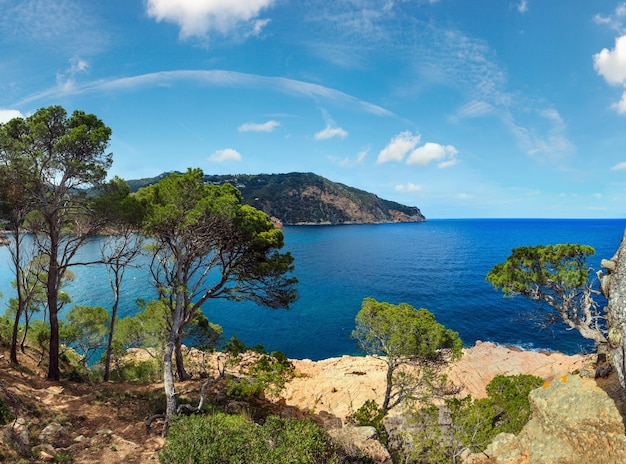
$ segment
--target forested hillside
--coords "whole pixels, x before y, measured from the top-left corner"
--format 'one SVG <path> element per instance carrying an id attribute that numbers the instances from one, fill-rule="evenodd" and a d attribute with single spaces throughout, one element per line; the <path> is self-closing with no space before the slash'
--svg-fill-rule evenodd
<path id="1" fill-rule="evenodd" d="M 217 184 L 230 183 L 236 186 L 242 193 L 244 202 L 264 211 L 269 215 L 277 218 L 286 225 L 308 224 L 340 224 L 406 222 L 423 222 L 425 218 L 417 207 L 406 206 L 395 202 L 382 199 L 371 193 L 329 180 L 313 173 L 290 173 L 284 174 L 238 175 L 205 175 L 205 182 Z M 168 174 L 163 173 L 157 177 L 128 181 L 132 191 L 157 182 Z"/>

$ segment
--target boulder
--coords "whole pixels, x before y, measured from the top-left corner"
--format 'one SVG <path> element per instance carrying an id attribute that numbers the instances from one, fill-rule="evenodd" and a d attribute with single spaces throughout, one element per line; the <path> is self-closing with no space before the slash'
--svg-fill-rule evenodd
<path id="1" fill-rule="evenodd" d="M 392 464 L 392 459 L 387 449 L 379 442 L 377 433 L 375 427 L 346 426 L 346 427 L 329 430 L 329 433 L 334 442 L 338 445 L 353 459 L 367 459 L 367 462 L 371 462 L 375 464 Z"/>
<path id="2" fill-rule="evenodd" d="M 611 396 L 612 391 L 595 381 L 570 375 L 564 375 L 551 382 L 546 382 L 544 386 L 531 392 L 529 396 L 532 412 L 531 419 L 517 437 L 506 434 L 499 435 L 483 454 L 499 463 L 516 464 L 552 463 L 567 464 L 623 464 L 626 460 L 626 440 L 624 422 L 621 411 L 623 403 Z"/>
<path id="3" fill-rule="evenodd" d="M 61 448 L 69 446 L 72 442 L 69 431 L 63 426 L 56 422 L 51 422 L 41 432 L 38 437 L 39 442 L 43 444 L 49 444 L 56 448 Z"/>

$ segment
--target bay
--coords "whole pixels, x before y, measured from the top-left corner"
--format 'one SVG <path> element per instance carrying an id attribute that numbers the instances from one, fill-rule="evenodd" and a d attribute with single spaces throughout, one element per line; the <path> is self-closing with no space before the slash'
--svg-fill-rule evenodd
<path id="1" fill-rule="evenodd" d="M 469 346 L 479 340 L 519 346 L 528 349 L 556 350 L 571 354 L 591 349 L 591 344 L 576 333 L 560 327 L 541 330 L 520 316 L 533 310 L 535 304 L 523 298 L 505 299 L 485 281 L 485 276 L 494 265 L 505 260 L 514 247 L 539 244 L 578 243 L 592 245 L 597 251 L 588 264 L 598 270 L 601 259 L 612 257 L 619 245 L 626 226 L 626 219 L 580 220 L 524 219 L 448 219 L 406 224 L 284 227 L 285 249 L 294 255 L 300 297 L 290 310 L 272 310 L 247 302 L 209 301 L 202 309 L 211 321 L 222 325 L 226 340 L 234 333 L 248 345 L 262 344 L 269 350 L 280 350 L 292 358 L 320 359 L 358 352 L 350 335 L 363 298 L 370 297 L 395 304 L 403 302 L 432 311 L 440 322 L 459 333 L 465 344 Z M 110 307 L 112 296 L 105 270 L 101 266 L 74 267 L 76 278 L 67 289 L 74 303 Z M 123 286 L 120 317 L 137 313 L 136 298 L 151 299 L 155 296 L 144 259 L 140 268 L 128 270 Z M 6 308 L 8 299 L 14 292 L 9 283 L 13 279 L 8 262 L 8 251 L 0 248 L 0 286 L 3 296 L 0 300 L 0 308 Z M 83 258 L 99 253 L 99 240 L 93 240 L 82 252 Z"/>

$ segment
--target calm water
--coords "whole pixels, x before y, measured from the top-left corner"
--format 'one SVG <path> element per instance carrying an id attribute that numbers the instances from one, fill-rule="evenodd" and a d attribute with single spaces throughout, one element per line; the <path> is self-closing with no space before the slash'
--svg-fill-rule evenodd
<path id="1" fill-rule="evenodd" d="M 285 227 L 286 249 L 294 254 L 300 297 L 290 310 L 271 310 L 248 303 L 211 301 L 202 309 L 210 320 L 223 326 L 226 338 L 235 333 L 247 344 L 264 344 L 268 350 L 281 350 L 290 357 L 318 359 L 356 353 L 355 345 L 349 336 L 354 327 L 354 318 L 365 296 L 394 303 L 406 302 L 414 306 L 428 308 L 446 326 L 459 332 L 466 345 L 472 345 L 478 340 L 517 345 L 533 349 L 549 349 L 572 353 L 591 346 L 576 333 L 560 329 L 541 331 L 517 315 L 533 308 L 532 303 L 522 298 L 505 299 L 485 281 L 485 276 L 494 265 L 504 260 L 516 246 L 563 243 L 578 243 L 592 245 L 597 251 L 590 263 L 597 270 L 601 259 L 612 257 L 618 247 L 626 225 L 626 220 L 432 220 L 425 223 L 345 226 Z M 77 278 L 68 289 L 75 303 L 108 307 L 113 300 L 105 271 L 95 267 L 74 269 Z M 124 284 L 121 317 L 136 312 L 135 299 L 150 299 L 154 296 L 146 269 L 128 270 Z M 7 298 L 13 295 L 6 248 L 0 250 L 0 288 L 4 294 L 0 307 L 6 307 Z M 92 243 L 85 249 L 84 254 L 98 253 L 98 243 Z"/>

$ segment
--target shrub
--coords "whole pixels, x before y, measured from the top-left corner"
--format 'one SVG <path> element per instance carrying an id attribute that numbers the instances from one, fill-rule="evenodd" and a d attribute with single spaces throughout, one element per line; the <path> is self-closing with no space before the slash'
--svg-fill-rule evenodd
<path id="1" fill-rule="evenodd" d="M 113 381 L 128 381 L 137 382 L 143 384 L 147 384 L 160 381 L 162 372 L 160 362 L 157 360 L 145 360 L 143 361 L 131 361 L 122 363 L 110 372 L 110 379 Z"/>
<path id="2" fill-rule="evenodd" d="M 283 389 L 286 382 L 293 378 L 294 374 L 294 367 L 283 352 L 276 351 L 268 355 L 262 355 L 249 365 L 242 369 L 242 374 L 246 377 L 231 377 L 227 379 L 227 394 L 231 396 L 248 397 L 256 396 L 265 391 L 271 395 L 276 395 Z M 239 358 L 234 358 L 232 362 L 235 364 L 239 361 Z"/>
<path id="3" fill-rule="evenodd" d="M 386 412 L 373 400 L 367 400 L 357 411 L 347 417 L 347 422 L 359 426 L 370 426 L 375 428 L 378 434 L 379 439 L 383 444 L 387 444 L 388 438 L 388 434 L 383 422 L 386 415 Z"/>
<path id="4" fill-rule="evenodd" d="M 221 412 L 206 416 L 197 416 L 177 417 L 170 425 L 166 445 L 159 455 L 160 463 L 204 463 L 233 464 L 237 463 L 256 464 L 297 464 L 340 463 L 339 458 L 324 430 L 309 420 L 301 421 L 270 416 L 263 425 L 259 425 L 240 415 L 228 415 Z"/>
<path id="5" fill-rule="evenodd" d="M 3 398 L 0 398 L 0 425 L 4 425 L 9 423 L 15 419 L 15 417 L 12 412 L 11 409 Z"/>
<path id="6" fill-rule="evenodd" d="M 457 462 L 462 451 L 467 448 L 474 452 L 483 451 L 492 441 L 495 436 L 503 432 L 517 434 L 530 419 L 530 406 L 528 394 L 544 382 L 541 378 L 530 375 L 517 375 L 513 376 L 497 375 L 486 387 L 488 398 L 476 400 L 468 396 L 461 399 L 455 398 L 447 399 L 442 406 L 427 405 L 414 414 L 415 431 L 412 435 L 413 457 L 421 462 L 436 463 Z"/>

